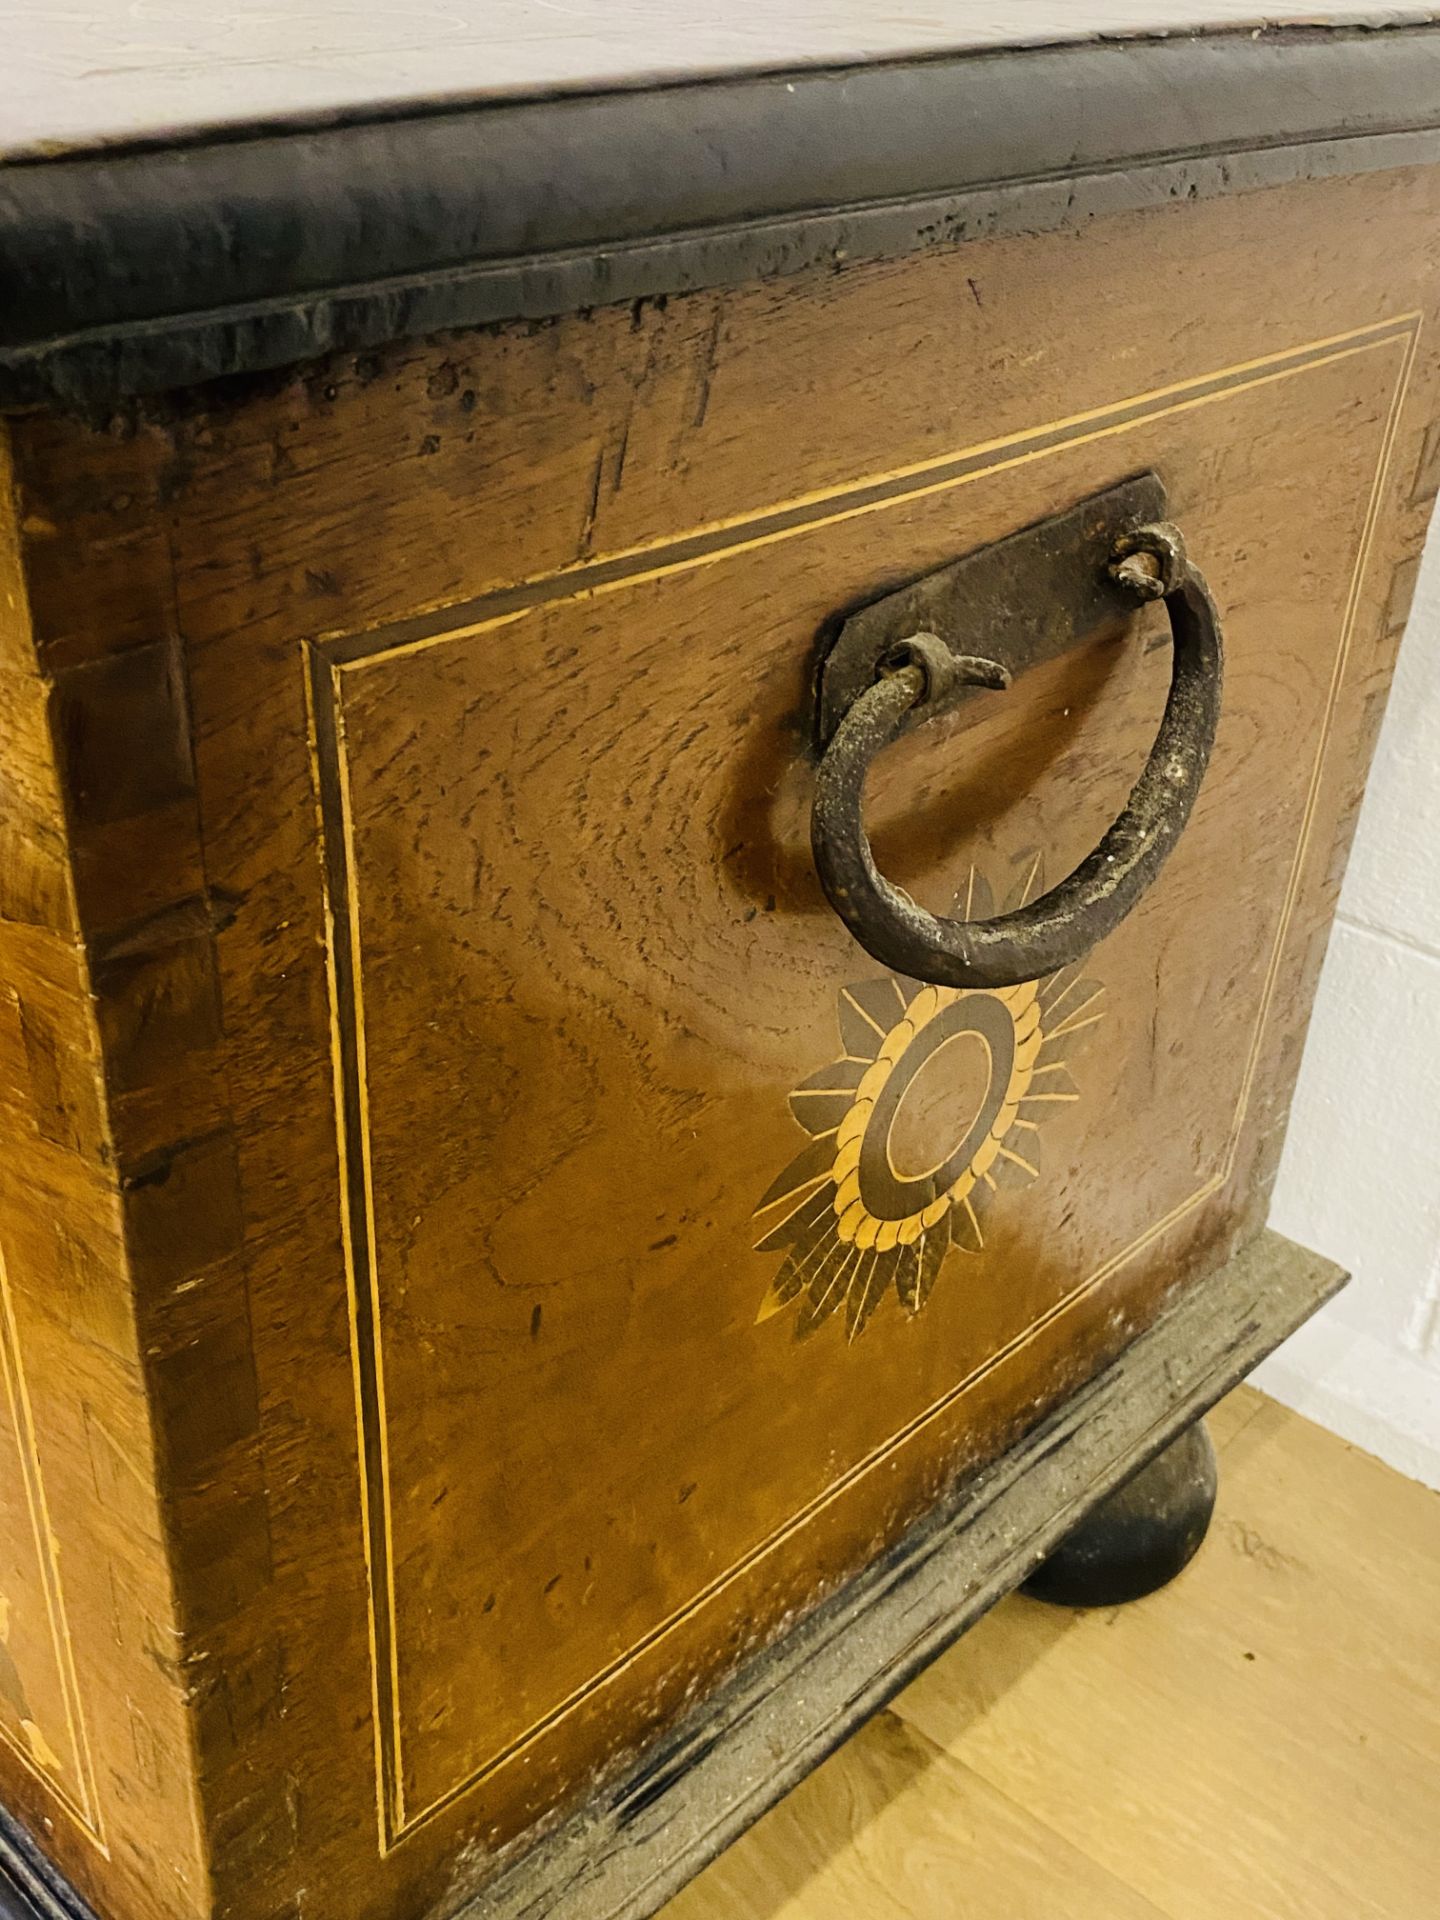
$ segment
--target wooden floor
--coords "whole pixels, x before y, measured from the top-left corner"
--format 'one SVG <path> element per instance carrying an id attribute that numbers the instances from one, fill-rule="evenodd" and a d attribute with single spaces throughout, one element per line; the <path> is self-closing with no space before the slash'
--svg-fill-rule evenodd
<path id="1" fill-rule="evenodd" d="M 1221 1461 L 1221 1498 L 1210 1539 L 1193 1565 L 1170 1589 L 1128 1608 L 1073 1615 L 1016 1597 L 997 1609 L 666 1909 L 664 1920 L 1266 1920 L 1427 1920 L 1440 1915 L 1440 1498 L 1247 1388 L 1239 1390 L 1210 1418 Z"/>

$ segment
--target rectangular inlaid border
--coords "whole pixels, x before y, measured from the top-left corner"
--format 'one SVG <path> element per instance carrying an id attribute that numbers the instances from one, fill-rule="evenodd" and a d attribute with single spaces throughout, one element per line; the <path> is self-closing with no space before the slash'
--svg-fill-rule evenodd
<path id="1" fill-rule="evenodd" d="M 1421 314 L 1408 312 L 926 460 L 535 577 L 471 602 L 367 633 L 328 635 L 303 647 L 322 859 L 343 1236 L 350 1315 L 367 1568 L 380 1849 L 383 1855 L 553 1727 L 580 1703 L 787 1539 L 1002 1364 L 1225 1185 L 1233 1171 L 1322 788 L 1324 767 L 1399 420 L 1418 342 Z M 588 599 L 679 573 L 1046 458 L 1050 454 L 1122 435 L 1136 425 L 1190 411 L 1391 345 L 1401 352 L 1346 601 L 1296 844 L 1236 1110 L 1220 1166 L 1199 1187 L 1001 1348 L 603 1670 L 486 1762 L 421 1809 L 410 1810 L 404 1801 L 384 1355 L 375 1245 L 359 901 L 344 711 L 344 677 L 363 668 L 507 627 L 540 606 Z"/>
<path id="2" fill-rule="evenodd" d="M 0 1738 L 28 1771 L 108 1857 L 96 1795 L 93 1764 L 77 1680 L 72 1643 L 63 1597 L 57 1544 L 50 1521 L 6 1260 L 0 1247 L 0 1376 L 15 1434 L 17 1451 L 66 1718 L 69 1743 L 82 1797 L 78 1802 L 58 1779 L 42 1768 L 6 1728 L 0 1727 Z"/>

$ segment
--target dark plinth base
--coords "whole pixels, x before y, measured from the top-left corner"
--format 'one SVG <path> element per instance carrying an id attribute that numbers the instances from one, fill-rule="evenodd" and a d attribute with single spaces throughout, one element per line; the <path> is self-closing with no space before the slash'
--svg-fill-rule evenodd
<path id="1" fill-rule="evenodd" d="M 1196 1422 L 1118 1489 L 1099 1502 L 1024 1583 L 1024 1592 L 1047 1603 L 1080 1608 L 1113 1606 L 1144 1597 L 1172 1581 L 1193 1558 L 1207 1534 L 1216 1501 L 1217 1469 L 1214 1449 L 1202 1422 Z"/>
<path id="2" fill-rule="evenodd" d="M 1226 1265 L 1189 1283 L 1168 1311 L 1117 1360 L 870 1568 L 734 1677 L 682 1725 L 488 1883 L 461 1912 L 467 1920 L 645 1920 L 930 1661 L 1073 1536 L 1085 1517 L 1166 1449 L 1345 1282 L 1339 1267 L 1266 1231 Z"/>
<path id="3" fill-rule="evenodd" d="M 91 1909 L 35 1845 L 24 1830 L 4 1810 L 0 1808 L 0 1920 L 96 1920 Z"/>

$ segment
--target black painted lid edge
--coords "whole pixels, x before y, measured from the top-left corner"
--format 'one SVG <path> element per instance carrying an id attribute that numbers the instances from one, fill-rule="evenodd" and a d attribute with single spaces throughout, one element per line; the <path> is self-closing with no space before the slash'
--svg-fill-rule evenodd
<path id="1" fill-rule="evenodd" d="M 1077 226 L 1102 213 L 1315 177 L 1440 160 L 1440 25 L 1291 30 L 1077 44 L 521 102 L 172 148 L 0 166 L 0 407 L 47 403 L 85 407 L 445 330 L 728 284 L 993 234 Z"/>

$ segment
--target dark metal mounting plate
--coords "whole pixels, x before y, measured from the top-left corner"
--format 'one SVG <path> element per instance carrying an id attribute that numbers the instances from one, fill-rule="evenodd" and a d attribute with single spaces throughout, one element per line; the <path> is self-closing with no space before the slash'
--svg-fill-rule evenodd
<path id="1" fill-rule="evenodd" d="M 1002 538 L 859 609 L 846 620 L 821 666 L 817 702 L 818 745 L 825 747 L 854 699 L 874 681 L 879 663 L 897 643 L 920 631 L 935 633 L 952 652 L 998 660 L 1017 678 L 1032 667 L 1063 654 L 1103 627 L 1120 622 L 1137 612 L 1136 596 L 1111 579 L 1107 566 L 1116 539 L 1131 528 L 1166 517 L 1166 492 L 1157 474 L 1149 471 L 1088 498 L 1071 509 Z M 915 722 L 934 717 L 933 705 L 916 709 Z"/>

